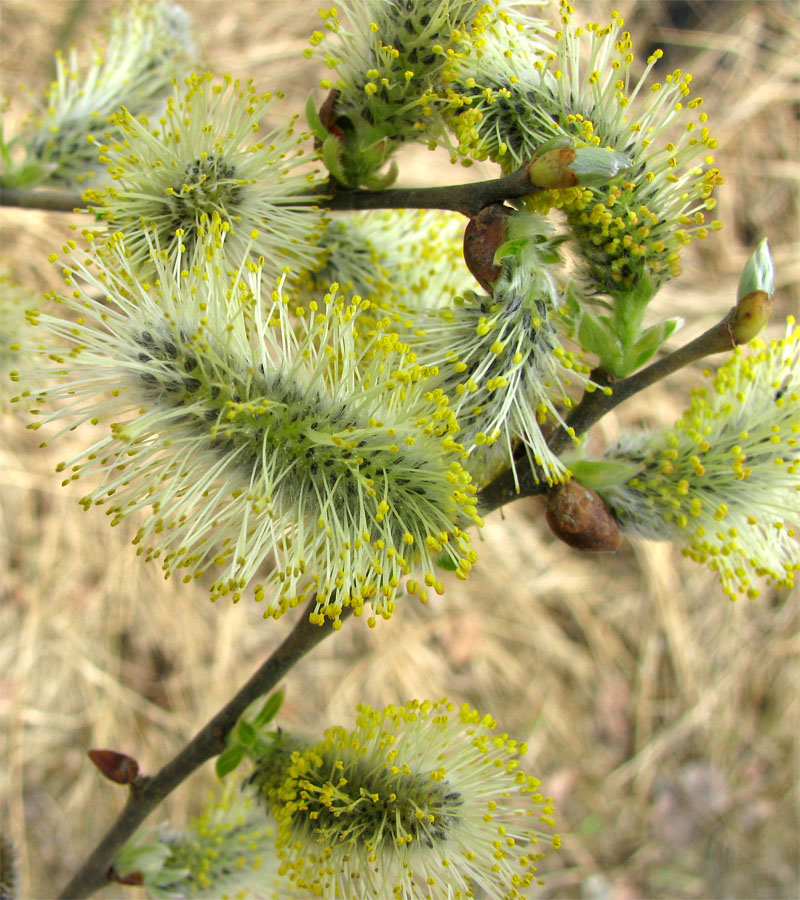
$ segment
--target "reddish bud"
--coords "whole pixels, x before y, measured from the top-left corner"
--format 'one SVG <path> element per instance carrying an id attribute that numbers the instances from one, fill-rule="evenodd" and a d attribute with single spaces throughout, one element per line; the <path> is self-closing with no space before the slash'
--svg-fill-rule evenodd
<path id="1" fill-rule="evenodd" d="M 111 882 L 125 885 L 140 886 L 144 884 L 144 876 L 142 872 L 136 871 L 129 873 L 124 876 L 118 875 L 112 867 L 107 874 L 107 880 Z"/>
<path id="2" fill-rule="evenodd" d="M 110 780 L 118 784 L 131 784 L 139 773 L 139 764 L 131 757 L 113 750 L 97 749 L 88 750 L 88 756 L 103 775 Z"/>
<path id="3" fill-rule="evenodd" d="M 336 124 L 337 115 L 334 110 L 340 91 L 333 89 L 329 93 L 325 100 L 320 107 L 318 113 L 320 121 L 325 129 L 331 134 L 343 141 L 345 137 L 344 131 Z"/>
<path id="4" fill-rule="evenodd" d="M 595 492 L 573 480 L 556 486 L 548 494 L 546 519 L 553 533 L 561 540 L 575 549 L 599 552 L 612 552 L 618 549 L 620 541 L 620 533 L 616 522 L 602 500 Z"/>
<path id="5" fill-rule="evenodd" d="M 465 230 L 463 245 L 464 258 L 468 269 L 480 284 L 488 293 L 492 294 L 492 284 L 498 280 L 502 271 L 502 266 L 494 264 L 494 257 L 497 250 L 506 240 L 506 219 L 513 211 L 501 203 L 491 203 L 470 219 Z"/>

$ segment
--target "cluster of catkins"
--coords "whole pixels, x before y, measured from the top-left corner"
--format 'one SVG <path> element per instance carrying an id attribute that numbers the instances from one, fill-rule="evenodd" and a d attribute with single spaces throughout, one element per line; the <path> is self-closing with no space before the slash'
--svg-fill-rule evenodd
<path id="1" fill-rule="evenodd" d="M 112 68 L 99 59 L 79 92 L 66 74 L 53 85 L 48 112 L 29 138 L 27 161 L 5 181 L 77 178 L 87 146 L 107 170 L 84 196 L 101 212 L 107 228 L 84 231 L 88 250 L 69 241 L 62 264 L 69 292 L 27 316 L 46 335 L 37 352 L 57 368 L 26 373 L 21 396 L 41 418 L 34 425 L 94 426 L 98 438 L 59 465 L 67 481 L 88 478 L 84 506 L 103 505 L 114 524 L 136 513 L 138 551 L 186 580 L 209 576 L 212 597 L 238 599 L 248 587 L 270 617 L 314 598 L 313 621 L 338 623 L 344 607 L 388 617 L 399 594 L 441 592 L 443 570 L 465 578 L 476 559 L 468 531 L 480 524 L 478 492 L 503 470 L 525 465 L 546 486 L 569 481 L 574 458 L 552 452 L 549 441 L 583 391 L 597 390 L 582 352 L 591 351 L 606 374 L 623 378 L 650 359 L 678 324 L 673 320 L 642 326 L 645 312 L 659 285 L 679 272 L 680 246 L 718 226 L 705 220 L 719 176 L 700 98 L 690 99 L 690 77 L 677 71 L 649 87 L 629 77 L 634 54 L 619 15 L 608 25 L 575 26 L 566 0 L 556 28 L 509 2 L 353 0 L 320 13 L 324 29 L 312 35 L 313 50 L 332 71 L 325 102 L 306 110 L 314 138 L 289 124 L 262 132 L 278 96 L 209 73 L 174 79 L 173 68 L 192 51 L 186 35 L 165 49 L 163 22 L 186 25 L 175 6 L 138 6 L 127 26 L 148 63 L 146 83 L 123 77 L 134 40 L 121 61 L 119 28 L 110 37 Z M 647 474 L 666 436 L 623 440 L 594 484 L 621 523 L 654 537 L 686 537 L 692 556 L 712 560 L 729 592 L 753 590 L 751 573 L 789 584 L 795 567 L 790 534 L 774 554 L 773 519 L 756 516 L 769 561 L 744 542 L 741 526 L 709 536 L 706 517 L 725 518 L 719 480 L 699 485 L 661 470 L 658 484 Z M 494 203 L 466 222 L 455 214 L 403 211 L 330 214 L 325 201 L 338 190 L 383 186 L 394 178 L 394 153 L 410 140 L 448 148 L 454 160 L 489 159 L 509 173 L 524 165 L 531 193 L 509 204 Z M 794 479 L 794 408 L 788 404 L 784 484 Z M 674 468 L 702 479 L 709 466 L 687 462 Z M 560 252 L 568 241 L 578 262 L 568 271 Z M 673 512 L 688 495 L 690 516 Z M 554 206 L 564 212 L 558 224 L 546 215 Z M 786 388 L 774 389 L 774 403 L 785 402 Z"/>
<path id="2" fill-rule="evenodd" d="M 659 286 L 679 274 L 681 247 L 720 226 L 706 220 L 719 177 L 701 98 L 691 98 L 690 76 L 677 70 L 650 84 L 657 51 L 636 80 L 631 40 L 616 12 L 609 25 L 576 25 L 570 3 L 562 0 L 555 25 L 512 0 L 348 0 L 323 12 L 309 52 L 331 70 L 306 112 L 310 134 L 291 121 L 266 131 L 281 95 L 259 92 L 254 83 L 191 72 L 193 48 L 184 12 L 170 4 L 136 4 L 86 74 L 61 60 L 46 110 L 23 139 L 24 161 L 3 152 L 4 186 L 89 183 L 85 199 L 102 221 L 56 255 L 67 289 L 27 315 L 34 339 L 5 343 L 24 362 L 11 374 L 46 443 L 76 429 L 88 437 L 59 464 L 65 483 L 86 480 L 84 507 L 103 506 L 113 525 L 134 517 L 138 553 L 187 580 L 206 579 L 213 599 L 252 593 L 268 618 L 307 602 L 312 622 L 340 624 L 344 610 L 388 618 L 399 595 L 442 593 L 447 571 L 465 579 L 477 559 L 469 532 L 482 525 L 479 492 L 501 474 L 522 467 L 549 489 L 576 479 L 602 497 L 615 524 L 649 537 L 682 541 L 689 555 L 715 568 L 727 593 L 757 592 L 756 577 L 791 587 L 800 559 L 791 522 L 799 520 L 800 332 L 790 321 L 785 338 L 737 351 L 669 432 L 625 436 L 600 459 L 587 459 L 566 419 L 583 392 L 603 390 L 647 363 L 679 324 L 673 320 L 642 324 Z M 292 891 L 341 896 L 466 896 L 479 884 L 493 896 L 520 897 L 534 876 L 538 833 L 524 824 L 531 811 L 549 825 L 550 804 L 516 767 L 520 746 L 490 733 L 495 724 L 444 701 L 360 712 L 356 731 L 331 730 L 320 744 L 280 743 L 260 762 L 246 793 L 224 798 L 196 825 L 194 837 L 163 835 L 130 851 L 129 867 L 147 873 L 156 896 L 212 896 L 233 872 L 254 867 L 262 841 L 273 841 Z M 330 198 L 384 188 L 397 176 L 395 156 L 409 141 L 446 149 L 454 161 L 490 160 L 506 175 L 522 170 L 531 192 L 463 216 L 416 210 L 330 213 Z M 738 295 L 774 290 L 768 251 L 762 245 L 746 268 Z M 560 430 L 574 440 L 568 454 L 553 452 L 551 436 Z M 276 816 L 272 833 L 250 811 L 260 802 Z"/>

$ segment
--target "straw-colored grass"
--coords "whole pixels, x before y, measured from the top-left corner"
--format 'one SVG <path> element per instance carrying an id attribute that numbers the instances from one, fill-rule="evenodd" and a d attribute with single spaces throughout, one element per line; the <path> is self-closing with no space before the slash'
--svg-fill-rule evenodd
<path id="1" fill-rule="evenodd" d="M 446 695 L 492 713 L 502 728 L 530 745 L 528 764 L 555 798 L 565 848 L 548 862 L 544 896 L 596 899 L 798 897 L 798 596 L 766 592 L 757 600 L 727 601 L 709 572 L 683 560 L 677 548 L 664 544 L 626 541 L 615 556 L 580 555 L 555 541 L 544 524 L 540 501 L 524 499 L 491 516 L 478 546 L 480 563 L 466 584 L 452 580 L 443 599 L 401 602 L 392 620 L 372 630 L 355 620 L 304 660 L 288 677 L 281 726 L 317 734 L 330 724 L 350 722 L 356 702 L 379 704 Z M 135 755 L 145 772 L 157 769 L 243 682 L 292 624 L 262 620 L 255 604 L 211 605 L 202 587 L 166 581 L 134 555 L 129 524 L 110 530 L 101 512 L 80 510 L 77 487 L 62 488 L 52 468 L 67 448 L 42 449 L 17 415 L 6 410 L 0 431 L 2 591 L 0 614 L 0 716 L 2 720 L 2 827 L 18 846 L 23 897 L 50 898 L 94 843 L 124 801 L 123 790 L 103 781 L 85 757 L 91 747 L 111 747 Z M 740 268 L 760 237 L 768 234 L 778 273 L 777 320 L 796 309 L 800 291 L 799 159 L 800 25 L 793 3 L 621 3 L 638 48 L 666 45 L 667 64 L 693 70 L 720 144 L 718 159 L 728 182 L 718 193 L 724 230 L 686 252 L 684 276 L 661 292 L 658 310 L 687 317 L 684 335 L 694 336 L 732 304 Z M 287 93 L 282 111 L 299 111 L 319 72 L 299 54 L 315 22 L 314 5 L 286 0 L 183 0 L 195 20 L 206 65 Z M 61 0 L 2 0 L 3 83 L 13 127 L 25 109 L 19 82 L 39 91 L 47 83 L 53 42 L 73 6 Z M 45 258 L 64 241 L 72 216 L 1 209 L 2 264 L 35 293 L 59 282 Z M 669 423 L 680 413 L 688 387 L 699 380 L 699 366 L 647 391 L 602 422 L 598 439 L 611 440 L 622 423 Z M 152 818 L 182 820 L 199 805 L 214 776 L 208 765 L 177 791 Z M 420 151 L 410 155 L 402 180 L 418 183 L 462 180 L 465 173 Z M 103 14 L 106 3 L 73 4 L 79 16 L 73 39 Z M 610 3 L 575 3 L 581 18 L 605 17 Z M 101 896 L 137 896 L 118 886 Z"/>

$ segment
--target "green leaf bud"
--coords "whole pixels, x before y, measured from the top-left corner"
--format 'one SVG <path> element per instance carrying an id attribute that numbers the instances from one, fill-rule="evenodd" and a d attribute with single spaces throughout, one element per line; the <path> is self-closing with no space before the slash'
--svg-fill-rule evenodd
<path id="1" fill-rule="evenodd" d="M 624 154 L 617 151 L 592 146 L 578 148 L 575 152 L 575 158 L 570 167 L 577 177 L 577 186 L 598 187 L 606 184 L 618 175 L 631 167 L 632 163 L 631 159 Z"/>
<path id="2" fill-rule="evenodd" d="M 774 293 L 775 288 L 774 273 L 774 268 L 766 238 L 764 238 L 750 257 L 743 270 L 739 281 L 737 293 L 737 300 L 741 301 L 744 297 L 754 291 L 763 291 L 771 297 Z"/>
<path id="3" fill-rule="evenodd" d="M 581 186 L 602 186 L 632 165 L 630 159 L 622 153 L 612 150 L 595 147 L 560 147 L 541 152 L 534 157 L 527 169 L 527 176 L 532 185 L 544 189 L 560 189 Z"/>

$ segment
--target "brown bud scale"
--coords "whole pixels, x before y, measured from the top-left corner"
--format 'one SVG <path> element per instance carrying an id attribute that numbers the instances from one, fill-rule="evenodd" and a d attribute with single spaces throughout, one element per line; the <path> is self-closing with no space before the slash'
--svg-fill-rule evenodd
<path id="1" fill-rule="evenodd" d="M 124 876 L 120 876 L 112 869 L 109 870 L 107 877 L 108 881 L 115 883 L 124 885 L 139 886 L 144 885 L 144 877 L 143 873 L 139 871 L 134 871 Z"/>
<path id="2" fill-rule="evenodd" d="M 90 749 L 88 753 L 89 758 L 106 778 L 118 784 L 131 784 L 139 773 L 139 766 L 135 759 L 127 755 L 112 750 L 102 749 Z"/>
<path id="3" fill-rule="evenodd" d="M 556 486 L 548 493 L 546 519 L 553 533 L 561 540 L 575 549 L 599 552 L 612 552 L 618 549 L 620 541 L 620 534 L 618 526 L 612 515 L 602 500 L 595 492 L 573 480 Z"/>
<path id="4" fill-rule="evenodd" d="M 495 251 L 506 241 L 506 219 L 513 211 L 501 203 L 491 203 L 469 220 L 464 234 L 463 249 L 466 266 L 487 293 L 492 293 L 492 286 L 501 276 L 502 266 L 494 264 Z"/>
<path id="5" fill-rule="evenodd" d="M 332 89 L 318 110 L 319 119 L 326 130 L 343 142 L 345 138 L 344 130 L 336 124 L 337 115 L 335 111 L 335 105 L 340 93 L 340 90 Z"/>

